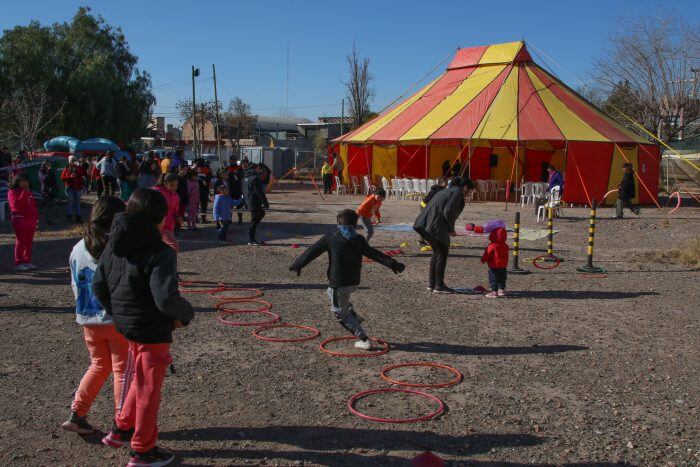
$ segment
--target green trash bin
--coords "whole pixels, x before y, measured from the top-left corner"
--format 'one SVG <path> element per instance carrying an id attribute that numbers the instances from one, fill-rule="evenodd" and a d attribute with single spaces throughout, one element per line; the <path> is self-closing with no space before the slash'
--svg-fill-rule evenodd
<path id="1" fill-rule="evenodd" d="M 33 164 L 23 170 L 30 177 L 31 188 L 33 192 L 38 193 L 41 191 L 41 184 L 39 178 L 39 170 L 43 162 L 50 159 L 53 163 L 53 168 L 55 173 L 56 185 L 57 189 L 55 195 L 55 199 L 65 201 L 67 198 L 65 191 L 65 185 L 61 179 L 61 174 L 64 168 L 66 168 L 68 164 L 67 158 L 59 156 L 53 156 L 49 157 L 40 157 L 34 158 L 29 161 L 29 163 Z"/>

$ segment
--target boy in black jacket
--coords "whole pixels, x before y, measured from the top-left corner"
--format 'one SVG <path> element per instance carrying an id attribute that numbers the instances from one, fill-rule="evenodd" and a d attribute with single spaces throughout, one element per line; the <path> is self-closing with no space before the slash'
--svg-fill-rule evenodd
<path id="1" fill-rule="evenodd" d="M 109 241 L 99 261 L 92 284 L 93 293 L 113 320 L 117 330 L 129 341 L 129 354 L 118 414 L 113 429 L 103 439 L 103 443 L 115 449 L 130 442 L 132 454 L 129 466 L 168 465 L 174 458 L 172 452 L 157 447 L 157 417 L 165 372 L 172 360 L 169 353 L 173 330 L 187 325 L 194 315 L 192 305 L 180 295 L 178 289 L 176 252 L 162 241 L 160 230 L 168 208 L 165 198 L 156 190 L 138 188 L 131 196 L 125 213 L 115 217 Z"/>
<path id="2" fill-rule="evenodd" d="M 330 283 L 327 291 L 331 304 L 331 310 L 341 325 L 359 339 L 355 343 L 355 348 L 367 350 L 371 348 L 371 342 L 361 326 L 362 318 L 357 315 L 350 300 L 350 296 L 359 286 L 361 279 L 362 258 L 365 256 L 391 269 L 396 274 L 405 271 L 405 265 L 396 261 L 390 257 L 371 247 L 363 236 L 357 234 L 355 230 L 359 216 L 355 211 L 347 209 L 340 212 L 337 217 L 338 229 L 332 234 L 327 234 L 309 248 L 290 266 L 289 271 L 295 271 L 299 275 L 302 268 L 325 252 L 328 252 L 329 262 L 327 274 Z"/>

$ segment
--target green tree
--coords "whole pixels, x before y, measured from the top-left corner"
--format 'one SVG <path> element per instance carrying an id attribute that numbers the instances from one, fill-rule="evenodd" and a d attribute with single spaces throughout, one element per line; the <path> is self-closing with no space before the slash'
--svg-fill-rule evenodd
<path id="1" fill-rule="evenodd" d="M 80 8 L 70 22 L 45 26 L 35 21 L 26 26 L 20 26 L 4 31 L 0 37 L 0 102 L 5 102 L 18 88 L 29 89 L 40 87 L 47 90 L 47 108 L 58 109 L 65 103 L 59 115 L 43 129 L 39 137 L 61 134 L 68 134 L 79 138 L 106 137 L 126 146 L 146 133 L 155 96 L 151 93 L 151 77 L 137 67 L 138 58 L 132 54 L 122 30 L 107 24 L 102 17 L 92 15 L 89 8 Z"/>

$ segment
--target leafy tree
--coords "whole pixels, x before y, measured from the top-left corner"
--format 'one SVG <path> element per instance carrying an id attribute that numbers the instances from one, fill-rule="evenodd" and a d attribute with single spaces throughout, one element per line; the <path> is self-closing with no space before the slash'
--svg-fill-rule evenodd
<path id="1" fill-rule="evenodd" d="M 251 112 L 251 107 L 239 97 L 235 96 L 229 103 L 226 111 L 223 115 L 224 129 L 223 127 L 222 136 L 227 137 L 232 145 L 238 148 L 241 137 L 245 135 L 252 135 L 255 126 L 256 118 Z"/>
<path id="2" fill-rule="evenodd" d="M 89 8 L 81 7 L 70 22 L 45 26 L 36 21 L 4 31 L 0 37 L 0 102 L 6 102 L 18 88 L 28 93 L 33 89 L 46 89 L 47 109 L 59 109 L 64 101 L 62 112 L 42 130 L 38 137 L 60 134 L 66 134 L 81 138 L 102 136 L 126 145 L 146 133 L 155 98 L 151 91 L 151 80 L 149 74 L 138 69 L 138 57 L 132 54 L 122 30 L 107 24 L 101 16 L 92 16 Z M 5 127 L 7 123 L 0 122 L 0 127 Z"/>

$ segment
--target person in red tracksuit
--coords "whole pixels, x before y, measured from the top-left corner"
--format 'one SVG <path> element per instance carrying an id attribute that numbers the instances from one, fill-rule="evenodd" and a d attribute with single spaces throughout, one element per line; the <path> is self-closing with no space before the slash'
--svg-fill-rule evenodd
<path id="1" fill-rule="evenodd" d="M 30 187 L 30 182 L 29 178 L 26 174 L 22 173 L 12 179 L 8 193 L 8 201 L 12 216 L 12 224 L 16 234 L 15 253 L 15 270 L 22 272 L 37 269 L 32 263 L 32 252 L 33 240 L 37 225 L 38 219 L 38 211 Z"/>
<path id="2" fill-rule="evenodd" d="M 70 156 L 68 166 L 62 171 L 61 178 L 66 187 L 67 203 L 67 215 L 68 223 L 72 224 L 74 219 L 76 224 L 82 224 L 81 209 L 80 205 L 84 184 L 84 178 L 86 174 L 78 160 L 75 156 Z"/>
<path id="3" fill-rule="evenodd" d="M 487 264 L 489 268 L 489 281 L 492 291 L 485 296 L 488 298 L 505 297 L 506 293 L 507 268 L 509 260 L 509 248 L 507 244 L 507 231 L 503 228 L 497 228 L 490 233 L 489 238 L 490 243 L 486 249 L 480 261 Z"/>

